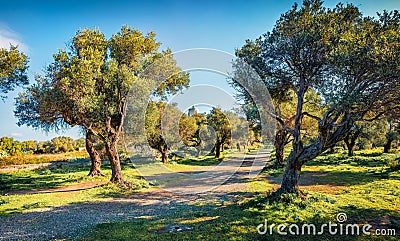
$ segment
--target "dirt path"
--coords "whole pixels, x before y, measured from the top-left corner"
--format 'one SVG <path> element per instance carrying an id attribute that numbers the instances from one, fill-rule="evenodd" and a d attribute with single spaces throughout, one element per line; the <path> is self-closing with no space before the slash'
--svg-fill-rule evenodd
<path id="1" fill-rule="evenodd" d="M 151 189 L 145 192 L 139 193 L 127 198 L 116 198 L 109 201 L 103 201 L 71 204 L 59 207 L 31 211 L 19 214 L 13 214 L 0 217 L 0 240 L 49 240 L 73 238 L 80 232 L 86 228 L 89 228 L 101 223 L 145 217 L 155 217 L 155 218 L 174 213 L 183 208 L 200 208 L 198 207 L 189 205 L 199 202 L 205 202 L 223 200 L 232 200 L 236 198 L 237 192 L 245 191 L 247 187 L 246 183 L 251 174 L 255 172 L 259 160 L 266 157 L 266 153 L 250 156 L 237 167 L 236 163 L 224 166 L 225 172 L 230 172 L 229 167 L 235 168 L 235 174 L 229 176 L 222 185 L 214 186 L 209 190 L 213 182 L 208 181 L 206 182 L 193 182 L 191 186 L 180 186 L 180 192 L 171 192 L 170 186 L 166 189 L 161 188 L 155 189 Z M 68 187 L 49 189 L 46 191 L 73 191 L 78 185 Z M 207 189 L 207 191 L 198 193 L 193 193 L 193 188 L 197 188 L 203 190 Z M 233 157 L 234 163 L 240 160 Z M 173 188 L 179 188 L 174 183 Z M 98 185 L 98 183 L 93 183 L 93 185 Z"/>

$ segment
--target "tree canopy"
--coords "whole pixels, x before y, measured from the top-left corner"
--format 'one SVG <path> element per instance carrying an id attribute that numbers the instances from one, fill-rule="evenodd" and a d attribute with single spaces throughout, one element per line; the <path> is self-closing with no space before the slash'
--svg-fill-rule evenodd
<path id="1" fill-rule="evenodd" d="M 216 137 L 215 144 L 214 149 L 215 147 L 215 156 L 216 158 L 220 158 L 220 154 L 221 150 L 222 149 L 224 144 L 230 144 L 231 139 L 232 135 L 231 130 L 231 125 L 229 120 L 226 115 L 222 112 L 222 110 L 217 108 L 213 108 L 207 116 L 207 121 L 209 126 L 211 126 L 214 130 Z"/>
<path id="2" fill-rule="evenodd" d="M 71 125 L 78 125 L 98 136 L 105 145 L 106 150 L 112 169 L 111 181 L 118 182 L 123 182 L 117 147 L 121 135 L 126 113 L 128 94 L 134 84 L 140 79 L 139 75 L 149 66 L 161 58 L 172 58 L 170 50 L 158 51 L 160 44 L 155 39 L 155 33 L 151 32 L 146 35 L 131 27 L 125 26 L 108 40 L 98 29 L 84 29 L 77 32 L 67 50 L 61 50 L 54 54 L 54 62 L 48 66 L 44 77 L 38 77 L 37 84 L 28 89 L 31 93 L 19 95 L 20 100 L 33 100 L 31 101 L 21 101 L 21 108 L 17 108 L 16 114 L 25 113 L 21 116 L 23 121 L 30 122 L 29 115 L 30 109 L 39 110 L 34 112 L 39 122 L 33 123 L 38 126 L 48 126 L 47 123 L 52 123 L 56 120 Z M 154 94 L 160 96 L 178 91 L 188 84 L 188 74 L 178 72 L 180 68 L 176 68 L 175 75 L 169 76 L 163 84 L 154 90 Z"/>
<path id="3" fill-rule="evenodd" d="M 302 165 L 342 140 L 351 129 L 354 122 L 377 118 L 385 113 L 389 109 L 399 108 L 400 90 L 399 78 L 400 48 L 399 13 L 395 11 L 381 13 L 377 18 L 363 17 L 358 8 L 350 4 L 346 5 L 339 4 L 333 9 L 324 8 L 321 0 L 306 0 L 300 7 L 296 4 L 277 21 L 272 31 L 265 34 L 254 41 L 248 40 L 243 48 L 237 51 L 237 55 L 253 66 L 262 78 L 274 96 L 287 96 L 289 89 L 295 92 L 296 108 L 292 127 L 279 113 L 275 116 L 280 125 L 293 136 L 292 145 L 292 150 L 289 156 L 280 191 L 299 193 L 298 182 Z M 312 114 L 304 109 L 309 104 L 305 99 L 305 94 L 313 90 L 321 96 L 321 103 L 327 107 L 323 114 Z M 304 127 L 302 120 L 306 116 L 313 119 L 318 123 L 318 137 L 312 142 L 306 145 L 302 131 Z"/>
<path id="4" fill-rule="evenodd" d="M 0 93 L 1 93 L 0 97 L 4 99 L 6 96 L 4 95 L 15 89 L 15 87 L 26 85 L 29 83 L 27 75 L 28 63 L 28 59 L 26 55 L 20 51 L 19 51 L 17 46 L 11 45 L 9 50 L 0 47 Z"/>

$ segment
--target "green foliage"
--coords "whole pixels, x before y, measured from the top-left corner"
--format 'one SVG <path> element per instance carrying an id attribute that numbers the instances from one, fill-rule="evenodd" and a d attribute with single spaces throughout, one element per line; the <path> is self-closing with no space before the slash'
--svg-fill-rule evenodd
<path id="1" fill-rule="evenodd" d="M 80 138 L 74 141 L 74 149 L 77 150 L 82 149 L 80 148 L 85 148 L 86 146 L 86 142 L 85 138 Z"/>
<path id="2" fill-rule="evenodd" d="M 145 119 L 145 128 L 147 140 L 150 146 L 155 149 L 159 151 L 165 159 L 166 152 L 176 144 L 180 143 L 180 138 L 179 133 L 174 132 L 174 128 L 180 124 L 178 122 L 183 114 L 174 106 L 169 105 L 164 102 L 160 101 L 158 102 L 151 102 L 148 104 Z M 164 162 L 167 161 L 163 159 Z"/>
<path id="3" fill-rule="evenodd" d="M 6 137 L 2 137 L 0 140 L 0 150 L 1 150 L 12 156 L 17 155 L 21 155 L 22 153 L 21 143 L 18 141 L 14 141 L 14 139 L 12 138 Z"/>
<path id="4" fill-rule="evenodd" d="M 21 148 L 23 153 L 26 154 L 33 154 L 37 149 L 37 141 L 31 140 L 27 140 L 29 141 L 22 141 L 21 144 Z"/>
<path id="5" fill-rule="evenodd" d="M 40 153 L 63 153 L 75 151 L 79 147 L 84 147 L 84 139 L 79 139 L 75 141 L 69 137 L 59 136 L 61 137 L 56 137 L 49 141 L 37 142 L 32 140 L 24 141 L 20 142 L 8 137 L 4 137 L 0 138 L 0 151 L 2 151 L 3 155 L 2 157 L 13 156 L 17 156 L 29 154 Z"/>
<path id="6" fill-rule="evenodd" d="M 9 156 L 7 152 L 3 150 L 1 150 L 0 153 L 0 158 L 4 158 Z"/>
<path id="7" fill-rule="evenodd" d="M 61 137 L 56 137 L 49 141 L 46 141 L 38 143 L 37 153 L 64 153 L 74 151 L 76 150 L 76 143 L 72 138 L 63 136 L 59 136 Z M 81 140 L 78 141 L 81 142 Z"/>
<path id="8" fill-rule="evenodd" d="M 22 53 L 18 50 L 17 46 L 13 46 L 11 45 L 9 50 L 0 47 L 0 93 L 2 93 L 1 98 L 5 99 L 5 95 L 10 91 L 14 90 L 16 86 L 28 85 L 27 68 L 28 59 L 26 55 Z"/>
<path id="9" fill-rule="evenodd" d="M 216 134 L 217 140 L 215 141 L 220 143 L 221 144 L 225 144 L 223 143 L 229 144 L 231 136 L 231 126 L 229 120 L 226 116 L 222 111 L 222 110 L 217 108 L 213 108 L 209 114 L 207 116 L 207 122 L 214 130 Z"/>
<path id="10" fill-rule="evenodd" d="M 286 137 L 286 133 L 291 133 L 293 149 L 287 159 L 287 167 L 281 186 L 287 192 L 297 192 L 297 181 L 300 175 L 294 174 L 301 171 L 301 166 L 345 139 L 348 140 L 348 135 L 354 127 L 356 122 L 378 119 L 392 110 L 397 110 L 400 104 L 399 98 L 400 88 L 398 80 L 400 76 L 400 47 L 400 13 L 395 11 L 378 14 L 378 18 L 364 17 L 357 7 L 351 4 L 339 4 L 331 9 L 324 7 L 321 0 L 307 0 L 300 5 L 296 4 L 279 18 L 272 30 L 253 41 L 248 40 L 242 48 L 236 51 L 236 55 L 248 63 L 255 69 L 269 90 L 274 94 L 273 98 L 277 105 L 276 113 L 271 115 L 276 118 L 280 130 L 276 133 Z M 290 91 L 294 91 L 294 111 L 282 111 L 281 104 L 290 101 Z M 278 164 L 283 162 L 278 154 L 282 153 L 283 148 L 279 148 L 276 159 Z M 385 145 L 385 152 L 389 151 L 392 145 L 389 138 Z M 307 127 L 306 118 L 311 118 L 313 125 Z M 306 98 L 309 92 L 314 92 L 316 98 Z M 275 143 L 284 143 L 285 138 L 281 138 Z M 242 91 L 240 96 L 249 99 L 247 95 Z M 314 101 L 319 102 L 317 106 L 312 106 Z M 307 129 L 313 130 L 307 134 Z M 317 112 L 311 114 L 312 109 Z"/>
<path id="11" fill-rule="evenodd" d="M 155 40 L 155 35 L 152 31 L 146 35 L 139 31 L 128 26 L 124 26 L 108 40 L 99 30 L 85 28 L 76 32 L 67 50 L 61 50 L 52 56 L 54 60 L 47 68 L 45 77 L 38 76 L 35 84 L 19 95 L 15 115 L 19 120 L 18 124 L 31 126 L 47 130 L 63 128 L 67 125 L 73 126 L 77 125 L 99 137 L 106 147 L 106 151 L 112 165 L 115 170 L 111 179 L 116 182 L 123 181 L 119 163 L 117 145 L 122 134 L 122 129 L 127 113 L 129 92 L 133 88 L 137 88 L 135 101 L 130 102 L 131 108 L 137 107 L 136 101 L 147 98 L 149 89 L 154 89 L 154 95 L 164 96 L 170 93 L 175 93 L 188 85 L 189 78 L 187 73 L 181 73 L 169 50 L 159 51 L 160 44 Z M 162 76 L 166 76 L 165 83 L 160 83 L 158 90 L 154 79 L 140 76 L 149 66 L 157 69 Z M 128 124 L 126 130 L 136 128 Z M 155 64 L 161 62 L 163 66 Z M 67 145 L 62 149 L 69 149 Z"/>
<path id="12" fill-rule="evenodd" d="M 182 116 L 179 124 L 180 134 L 183 142 L 186 146 L 196 148 L 196 156 L 199 157 L 204 150 L 209 152 L 215 144 L 215 134 L 207 124 L 207 116 L 203 113 L 197 113 L 188 117 L 185 115 Z"/>
<path id="13" fill-rule="evenodd" d="M 242 117 L 238 116 L 238 114 L 233 112 L 228 111 L 224 112 L 224 113 L 226 117 L 229 121 L 231 134 L 232 142 L 234 142 L 230 144 L 242 144 L 240 145 L 246 144 L 250 138 L 249 127 L 249 125 L 246 119 Z M 253 140 L 257 138 L 253 136 Z"/>

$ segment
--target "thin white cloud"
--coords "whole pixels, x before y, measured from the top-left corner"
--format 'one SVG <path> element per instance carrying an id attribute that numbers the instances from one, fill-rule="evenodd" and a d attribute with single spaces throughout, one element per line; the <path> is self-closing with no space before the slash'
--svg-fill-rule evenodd
<path id="1" fill-rule="evenodd" d="M 25 136 L 21 133 L 11 133 L 11 136 L 14 137 L 18 138 L 21 137 Z"/>
<path id="2" fill-rule="evenodd" d="M 7 25 L 0 23 L 0 48 L 4 48 L 8 49 L 10 46 L 10 44 L 14 45 L 18 45 L 20 50 L 26 53 L 28 52 L 28 46 L 21 41 L 21 38 L 18 33 L 17 33 L 7 26 Z"/>

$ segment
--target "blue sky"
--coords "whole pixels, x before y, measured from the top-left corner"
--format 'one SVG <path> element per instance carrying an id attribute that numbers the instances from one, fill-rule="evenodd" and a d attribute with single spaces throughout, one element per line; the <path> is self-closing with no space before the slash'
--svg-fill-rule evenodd
<path id="1" fill-rule="evenodd" d="M 253 39 L 270 30 L 280 14 L 286 11 L 293 5 L 294 1 L 189 1 L 63 1 L 6 1 L 0 0 L 0 47 L 8 46 L 8 42 L 18 43 L 30 58 L 29 75 L 32 81 L 34 74 L 41 73 L 44 67 L 51 62 L 53 53 L 65 47 L 66 43 L 71 39 L 76 31 L 85 27 L 100 29 L 108 37 L 117 32 L 122 26 L 127 24 L 144 32 L 155 31 L 157 40 L 162 43 L 162 48 L 170 47 L 174 51 L 178 51 L 191 48 L 212 48 L 232 53 L 243 44 L 246 39 Z M 17 120 L 13 117 L 14 99 L 20 89 L 9 94 L 9 98 L 4 102 L 0 102 L 0 136 L 10 136 L 20 140 L 34 139 L 39 140 L 46 140 L 58 135 L 68 135 L 76 138 L 80 136 L 78 128 L 73 129 L 63 133 L 46 133 L 26 127 L 19 127 L 15 124 Z M 352 1 L 365 15 L 375 15 L 375 12 L 385 9 L 391 10 L 400 8 L 400 1 L 395 0 L 377 1 L 370 0 L 364 1 Z M 333 7 L 338 1 L 326 1 L 326 7 Z M 220 88 L 226 88 L 226 83 L 220 83 Z"/>

